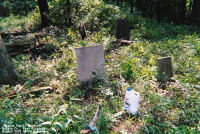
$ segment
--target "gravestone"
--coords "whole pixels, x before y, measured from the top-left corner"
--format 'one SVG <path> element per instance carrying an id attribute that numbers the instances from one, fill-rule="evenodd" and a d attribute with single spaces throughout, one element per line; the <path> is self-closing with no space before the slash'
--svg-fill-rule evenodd
<path id="1" fill-rule="evenodd" d="M 116 39 L 119 39 L 130 40 L 130 25 L 128 20 L 124 19 L 117 19 L 116 22 Z"/>
<path id="2" fill-rule="evenodd" d="M 100 79 L 104 81 L 106 80 L 105 69 L 104 52 L 103 46 L 101 45 L 97 45 L 99 46 L 95 46 L 85 47 L 75 48 L 76 55 L 76 59 L 78 68 L 78 77 L 82 84 L 87 82 L 91 84 L 93 82 L 94 78 L 96 78 Z"/>
<path id="3" fill-rule="evenodd" d="M 158 80 L 162 82 L 169 81 L 173 75 L 172 62 L 171 57 L 165 57 L 161 58 L 158 58 Z"/>

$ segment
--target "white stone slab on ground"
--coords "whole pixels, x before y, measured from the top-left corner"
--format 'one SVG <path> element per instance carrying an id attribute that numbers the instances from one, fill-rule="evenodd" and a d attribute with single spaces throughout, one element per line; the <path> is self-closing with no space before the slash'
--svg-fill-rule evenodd
<path id="1" fill-rule="evenodd" d="M 75 48 L 76 55 L 76 59 L 78 68 L 78 77 L 80 81 L 85 83 L 86 82 L 93 82 L 93 79 L 96 78 L 96 77 L 105 81 L 106 79 L 105 71 L 105 67 L 104 52 L 103 45 L 99 45 L 97 46 L 93 46 L 85 47 Z"/>

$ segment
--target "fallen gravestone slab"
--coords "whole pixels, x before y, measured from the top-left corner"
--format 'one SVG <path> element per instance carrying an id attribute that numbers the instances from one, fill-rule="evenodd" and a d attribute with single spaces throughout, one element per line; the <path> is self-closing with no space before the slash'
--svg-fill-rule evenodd
<path id="1" fill-rule="evenodd" d="M 93 82 L 94 78 L 96 78 L 100 79 L 104 81 L 106 80 L 105 69 L 104 52 L 103 46 L 101 45 L 97 45 L 99 46 L 95 46 L 85 47 L 75 48 L 76 54 L 76 58 L 78 69 L 78 75 L 79 79 L 81 82 L 81 84 L 88 82 L 91 83 Z"/>
<path id="2" fill-rule="evenodd" d="M 171 57 L 165 57 L 161 58 L 158 58 L 158 80 L 162 82 L 169 81 L 173 75 L 172 62 Z"/>
<path id="3" fill-rule="evenodd" d="M 125 46 L 129 45 L 133 43 L 133 41 L 127 40 L 118 39 L 114 41 L 113 41 L 112 45 L 113 43 L 113 47 L 117 48 L 121 46 Z"/>
<path id="4" fill-rule="evenodd" d="M 130 40 L 130 25 L 128 20 L 124 19 L 117 19 L 116 22 L 116 38 L 119 39 Z"/>

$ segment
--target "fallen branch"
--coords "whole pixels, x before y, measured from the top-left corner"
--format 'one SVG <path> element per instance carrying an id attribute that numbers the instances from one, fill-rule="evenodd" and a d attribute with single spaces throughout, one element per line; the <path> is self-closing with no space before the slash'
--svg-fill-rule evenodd
<path id="1" fill-rule="evenodd" d="M 21 32 L 9 33 L 1 32 L 0 34 L 2 37 L 3 38 L 7 38 L 11 36 L 18 36 L 25 35 L 37 32 L 37 31 L 41 31 L 38 29 L 33 30 L 28 32 L 28 31 Z"/>
<path id="2" fill-rule="evenodd" d="M 52 87 L 46 86 L 48 87 L 41 87 L 35 90 L 30 91 L 29 93 L 32 94 L 38 94 L 45 91 L 49 91 L 52 90 Z"/>
<path id="3" fill-rule="evenodd" d="M 114 41 L 113 42 L 113 46 L 116 47 L 124 46 L 129 45 L 133 43 L 133 41 L 127 40 L 116 39 L 118 40 Z"/>
<path id="4" fill-rule="evenodd" d="M 44 53 L 48 53 L 52 51 L 58 50 L 59 48 L 60 47 L 50 45 L 48 44 L 40 44 L 39 46 L 33 45 L 31 45 L 27 46 L 29 45 L 23 46 L 20 47 L 22 48 L 17 47 L 17 49 L 10 47 L 9 46 L 8 52 L 10 57 L 15 57 L 20 54 L 35 53 L 33 54 L 39 55 L 44 52 Z M 11 51 L 15 50 L 14 51 L 14 52 Z M 26 48 L 23 48 L 24 47 Z"/>
<path id="5" fill-rule="evenodd" d="M 30 32 L 19 32 L 17 33 L 1 33 L 2 38 L 7 38 L 11 36 L 16 36 L 25 35 L 29 33 Z"/>
<path id="6" fill-rule="evenodd" d="M 37 89 L 30 91 L 27 92 L 27 94 L 32 94 L 37 95 L 45 91 L 49 91 L 52 90 L 52 87 L 46 86 L 48 87 L 41 87 Z M 17 92 L 20 92 L 18 91 L 14 91 L 10 92 L 10 93 L 8 97 L 9 99 L 13 99 L 12 98 L 16 97 Z M 23 92 L 22 92 L 17 95 L 22 95 L 25 93 Z M 20 90 L 24 87 L 22 85 L 22 88 Z"/>
<path id="7" fill-rule="evenodd" d="M 28 44 L 18 45 L 20 44 L 14 45 L 7 44 L 5 45 L 8 52 L 11 51 L 16 50 L 14 51 L 18 51 L 16 49 L 28 48 L 33 44 Z"/>
<path id="8" fill-rule="evenodd" d="M 86 134 L 90 132 L 91 131 L 96 131 L 97 130 L 96 126 L 96 122 L 98 118 L 99 108 L 99 102 L 97 108 L 97 109 L 95 114 L 93 118 L 90 122 L 89 124 L 86 124 L 89 129 L 87 130 L 81 130 L 80 133 L 82 134 Z"/>
<path id="9" fill-rule="evenodd" d="M 35 50 L 40 48 L 44 46 L 46 44 L 42 44 L 39 46 L 33 46 L 29 48 L 27 48 L 23 50 L 16 52 L 10 52 L 9 55 L 10 57 L 14 57 L 20 54 L 25 54 L 35 51 Z"/>

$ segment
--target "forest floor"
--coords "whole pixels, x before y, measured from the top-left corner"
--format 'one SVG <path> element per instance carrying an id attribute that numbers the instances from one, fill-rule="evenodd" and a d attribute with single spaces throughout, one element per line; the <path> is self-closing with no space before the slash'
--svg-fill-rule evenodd
<path id="1" fill-rule="evenodd" d="M 163 23 L 158 23 L 151 19 L 145 19 L 139 16 L 131 30 L 131 44 L 117 48 L 113 48 L 112 43 L 115 39 L 114 35 L 103 29 L 97 32 L 89 33 L 86 39 L 82 41 L 78 30 L 73 28 L 60 28 L 51 26 L 42 30 L 31 32 L 25 35 L 15 36 L 10 36 L 4 39 L 8 51 L 18 72 L 20 80 L 19 84 L 15 86 L 11 86 L 5 85 L 0 88 L 0 126 L 6 123 L 17 125 L 40 125 L 48 129 L 49 133 L 78 133 L 82 130 L 87 129 L 86 125 L 93 117 L 97 107 L 98 102 L 100 102 L 100 109 L 99 118 L 97 122 L 97 127 L 100 133 L 156 133 L 198 133 L 200 130 L 200 42 L 199 28 L 194 26 L 178 25 Z M 74 48 L 77 47 L 97 45 L 103 44 L 105 52 L 106 83 L 96 82 L 93 86 L 80 88 L 78 78 L 78 72 Z M 131 117 L 127 112 L 115 119 L 111 119 L 112 116 L 123 109 L 125 91 L 128 86 L 140 93 L 141 98 L 140 107 L 137 115 Z M 173 81 L 166 84 L 164 89 L 157 80 L 157 58 L 171 56 L 173 63 Z M 5 33 L 22 32 L 26 29 L 32 30 L 31 20 L 25 19 L 22 21 L 15 16 L 0 19 L 1 31 Z M 42 46 L 29 52 L 24 52 L 26 49 L 35 46 Z M 23 52 L 12 56 L 13 52 L 19 52 Z M 10 24 L 12 22 L 16 22 L 14 26 Z"/>

